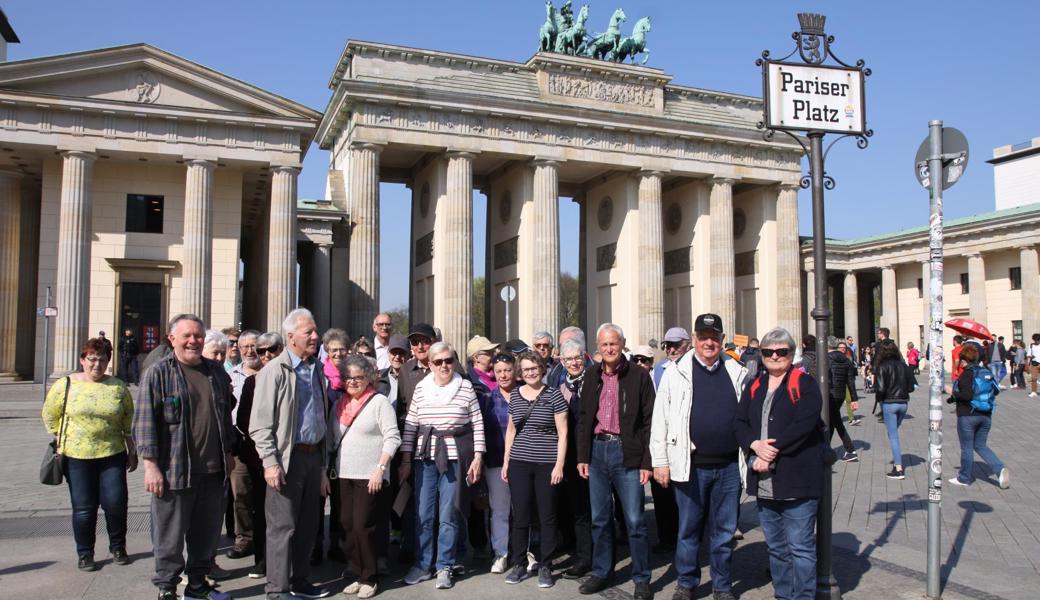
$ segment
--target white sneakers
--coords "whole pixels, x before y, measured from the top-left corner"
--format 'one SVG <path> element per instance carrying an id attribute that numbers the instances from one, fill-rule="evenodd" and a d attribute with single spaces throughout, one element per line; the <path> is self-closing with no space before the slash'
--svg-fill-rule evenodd
<path id="1" fill-rule="evenodd" d="M 508 567 L 508 556 L 499 556 L 495 558 L 492 564 L 490 572 L 493 574 L 500 574 L 505 573 Z"/>
<path id="2" fill-rule="evenodd" d="M 1037 392 L 1030 392 L 1028 395 L 1028 397 L 1033 398 L 1037 397 Z"/>
<path id="3" fill-rule="evenodd" d="M 949 479 L 948 482 L 954 485 L 965 487 L 969 486 L 971 484 L 965 483 L 960 481 L 958 477 L 954 477 Z"/>
<path id="4" fill-rule="evenodd" d="M 1006 467 L 1001 469 L 998 477 L 999 485 L 1001 489 L 1008 489 L 1010 485 L 1010 475 L 1009 471 Z"/>

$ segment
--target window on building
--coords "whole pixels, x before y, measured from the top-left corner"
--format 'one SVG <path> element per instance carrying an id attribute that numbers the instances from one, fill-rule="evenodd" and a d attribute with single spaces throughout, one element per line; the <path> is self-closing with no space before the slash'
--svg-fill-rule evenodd
<path id="1" fill-rule="evenodd" d="M 968 294 L 970 290 L 969 289 L 969 277 L 968 273 L 960 273 L 960 278 L 961 294 Z"/>
<path id="2" fill-rule="evenodd" d="M 128 194 L 126 205 L 126 231 L 142 233 L 163 233 L 164 196 L 156 195 Z"/>
<path id="3" fill-rule="evenodd" d="M 1020 290 L 1022 286 L 1021 273 L 1021 267 L 1011 267 L 1009 270 L 1010 290 Z"/>
<path id="4" fill-rule="evenodd" d="M 917 286 L 918 296 L 919 298 L 923 298 L 923 278 L 918 278 L 917 281 Z"/>
<path id="5" fill-rule="evenodd" d="M 1012 328 L 1012 340 L 1024 340 L 1023 327 L 1023 320 L 1014 320 L 1011 322 Z"/>

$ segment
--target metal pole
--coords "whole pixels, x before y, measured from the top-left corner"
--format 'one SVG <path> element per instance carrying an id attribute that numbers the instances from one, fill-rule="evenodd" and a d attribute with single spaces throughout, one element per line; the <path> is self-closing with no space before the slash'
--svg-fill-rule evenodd
<path id="1" fill-rule="evenodd" d="M 508 291 L 507 291 L 505 295 L 505 324 L 506 334 L 505 336 L 506 340 L 511 339 L 510 330 L 510 301 L 509 299 L 510 295 Z M 505 289 L 509 290 L 509 285 L 508 283 Z"/>
<path id="2" fill-rule="evenodd" d="M 929 467 L 927 553 L 927 598 L 941 599 L 940 574 L 941 494 L 942 474 L 942 423 L 944 366 L 942 328 L 943 302 L 942 290 L 943 268 L 943 224 L 942 201 L 943 168 L 942 161 L 942 135 L 943 125 L 941 120 L 931 120 L 929 124 L 930 155 L 928 160 L 930 191 L 929 249 L 930 265 L 930 312 L 928 357 L 929 365 L 929 446 L 928 463 Z"/>
<path id="3" fill-rule="evenodd" d="M 830 422 L 829 376 L 826 339 L 829 333 L 829 307 L 826 272 L 824 205 L 824 164 L 822 146 L 823 132 L 808 133 L 810 144 L 810 171 L 812 184 L 813 250 L 815 277 L 815 306 L 810 315 L 815 321 L 817 377 L 823 399 L 821 414 L 825 429 L 829 432 Z M 841 594 L 832 572 L 832 466 L 837 458 L 828 445 L 824 455 L 824 470 L 821 495 L 818 506 L 817 521 L 817 600 L 840 600 Z"/>
<path id="4" fill-rule="evenodd" d="M 44 308 L 44 323 L 43 346 L 43 357 L 42 394 L 45 401 L 48 389 L 47 382 L 49 371 L 48 365 L 49 351 L 49 324 L 50 318 L 45 311 L 51 306 L 51 287 L 47 285 L 46 290 Z"/>

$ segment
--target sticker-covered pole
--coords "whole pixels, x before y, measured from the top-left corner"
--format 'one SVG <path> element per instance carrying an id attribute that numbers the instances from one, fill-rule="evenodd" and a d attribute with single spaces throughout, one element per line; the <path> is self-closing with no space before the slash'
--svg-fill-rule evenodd
<path id="1" fill-rule="evenodd" d="M 927 598 L 941 599 L 940 578 L 941 489 L 942 479 L 942 403 L 944 376 L 943 340 L 942 333 L 943 297 L 942 293 L 943 277 L 943 217 L 942 206 L 943 172 L 942 156 L 943 150 L 942 138 L 943 124 L 941 120 L 931 120 L 929 124 L 929 156 L 928 160 L 930 201 L 929 241 L 930 278 L 929 293 L 930 301 L 928 357 L 929 381 L 929 406 L 928 461 L 929 475 L 927 521 Z"/>

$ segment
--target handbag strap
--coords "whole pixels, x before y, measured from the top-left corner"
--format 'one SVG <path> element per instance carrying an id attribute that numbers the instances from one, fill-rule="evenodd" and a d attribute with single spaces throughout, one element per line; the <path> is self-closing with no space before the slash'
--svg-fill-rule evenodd
<path id="1" fill-rule="evenodd" d="M 68 397 L 71 384 L 71 379 L 67 376 L 65 379 L 66 386 L 64 391 L 60 425 L 58 434 L 56 438 L 58 442 L 58 447 L 63 449 L 62 446 L 62 439 L 66 432 L 66 420 L 65 416 Z"/>
<path id="2" fill-rule="evenodd" d="M 521 433 L 529 419 L 533 411 L 539 400 L 540 395 L 530 402 L 527 412 L 516 427 L 517 433 L 517 437 Z M 518 388 L 517 393 L 522 399 L 523 397 Z"/>
<path id="3" fill-rule="evenodd" d="M 346 434 L 349 432 L 350 426 L 345 426 L 345 427 L 331 453 L 332 458 L 337 456 L 343 440 Z M 373 393 L 366 399 L 364 403 L 355 415 L 354 420 L 358 418 L 371 402 L 372 398 L 377 394 Z M 343 399 L 348 399 L 345 395 Z"/>

